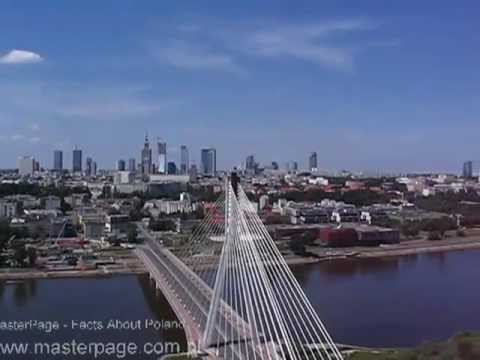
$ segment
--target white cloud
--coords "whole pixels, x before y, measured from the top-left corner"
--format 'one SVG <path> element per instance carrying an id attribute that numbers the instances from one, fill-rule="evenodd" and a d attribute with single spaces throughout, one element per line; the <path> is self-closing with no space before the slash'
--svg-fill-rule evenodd
<path id="1" fill-rule="evenodd" d="M 0 56 L 0 64 L 18 64 L 33 63 L 37 63 L 45 60 L 38 54 L 30 51 L 14 49 L 2 56 Z"/>
<path id="2" fill-rule="evenodd" d="M 307 25 L 289 25 L 267 29 L 254 31 L 247 35 L 244 41 L 244 51 L 251 55 L 269 57 L 289 57 L 313 62 L 324 66 L 347 70 L 352 70 L 354 63 L 354 56 L 353 47 L 341 43 L 341 36 L 345 36 L 349 33 L 363 31 L 371 29 L 377 26 L 373 23 L 365 20 L 354 20 L 339 20 Z"/>
<path id="3" fill-rule="evenodd" d="M 24 139 L 24 135 L 20 134 L 14 134 L 10 136 L 10 140 L 16 142 L 14 141 L 19 141 L 23 139 Z"/>
<path id="4" fill-rule="evenodd" d="M 32 137 L 27 140 L 31 143 L 36 143 L 40 142 L 41 138 L 37 136 L 33 137 Z"/>
<path id="5" fill-rule="evenodd" d="M 38 123 L 31 123 L 28 125 L 28 129 L 35 132 L 38 131 L 39 131 L 40 127 Z"/>
<path id="6" fill-rule="evenodd" d="M 236 73 L 242 73 L 244 72 L 236 63 L 234 59 L 231 55 L 219 52 L 208 50 L 195 45 L 184 42 L 175 42 L 169 46 L 159 49 L 156 53 L 159 59 L 176 67 L 192 70 L 219 70 Z"/>
<path id="7" fill-rule="evenodd" d="M 111 119 L 116 117 L 119 118 L 151 115 L 159 112 L 165 105 L 163 104 L 147 102 L 129 99 L 112 99 L 99 102 L 94 100 L 86 102 L 78 102 L 67 104 L 63 104 L 61 108 L 57 108 L 57 113 L 69 117 L 80 117 L 96 119 Z"/>
<path id="8" fill-rule="evenodd" d="M 275 22 L 266 20 L 240 24 L 183 24 L 163 31 L 168 34 L 160 45 L 155 44 L 153 54 L 162 61 L 179 68 L 194 70 L 218 70 L 239 73 L 247 72 L 240 62 L 248 58 L 293 59 L 311 62 L 318 65 L 343 71 L 353 71 L 355 63 L 355 57 L 359 51 L 372 47 L 375 43 L 390 45 L 391 41 L 386 40 L 376 43 L 367 31 L 377 28 L 380 24 L 369 19 L 363 18 L 323 20 L 310 23 L 295 23 Z"/>

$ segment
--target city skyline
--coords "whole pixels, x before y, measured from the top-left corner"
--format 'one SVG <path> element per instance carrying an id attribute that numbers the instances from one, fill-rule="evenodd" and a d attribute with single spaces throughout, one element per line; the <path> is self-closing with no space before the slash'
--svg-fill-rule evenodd
<path id="1" fill-rule="evenodd" d="M 295 160 L 305 168 L 305 154 L 316 149 L 321 169 L 461 172 L 459 165 L 466 159 L 477 159 L 476 138 L 480 106 L 476 98 L 480 78 L 476 69 L 480 56 L 472 44 L 471 29 L 478 29 L 478 5 L 473 3 L 455 9 L 436 2 L 385 4 L 370 0 L 357 5 L 277 2 L 275 6 L 249 1 L 234 9 L 220 1 L 208 7 L 197 4 L 186 7 L 175 2 L 163 3 L 147 1 L 139 5 L 129 1 L 100 3 L 88 1 L 73 5 L 4 3 L 0 5 L 0 24 L 10 36 L 0 41 L 0 143 L 2 149 L 1 168 L 14 168 L 16 157 L 31 154 L 43 164 L 50 163 L 52 151 L 56 149 L 69 153 L 74 144 L 88 150 L 102 167 L 111 167 L 120 155 L 138 153 L 137 137 L 144 131 L 159 135 L 178 153 L 181 144 L 187 144 L 197 163 L 200 149 L 214 146 L 219 153 L 218 168 L 230 168 L 241 163 L 247 154 L 254 153 L 260 163 Z"/>

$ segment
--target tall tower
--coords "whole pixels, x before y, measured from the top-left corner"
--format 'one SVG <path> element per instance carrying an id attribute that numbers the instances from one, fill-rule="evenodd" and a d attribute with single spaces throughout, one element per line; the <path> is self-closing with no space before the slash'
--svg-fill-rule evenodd
<path id="1" fill-rule="evenodd" d="M 81 172 L 82 170 L 82 150 L 76 148 L 73 150 L 73 158 L 72 171 L 75 172 Z"/>
<path id="2" fill-rule="evenodd" d="M 201 160 L 202 172 L 204 175 L 208 175 L 213 176 L 216 174 L 216 149 L 214 148 L 208 148 L 206 149 L 202 149 L 201 152 Z"/>
<path id="3" fill-rule="evenodd" d="M 473 176 L 473 161 L 466 161 L 463 165 L 463 170 L 462 174 L 464 178 L 472 178 Z"/>
<path id="4" fill-rule="evenodd" d="M 256 166 L 255 159 L 254 155 L 250 155 L 248 156 L 247 156 L 245 164 L 245 170 L 250 173 L 255 171 Z"/>
<path id="5" fill-rule="evenodd" d="M 309 170 L 313 172 L 318 170 L 318 165 L 317 154 L 316 152 L 312 152 L 309 157 Z"/>
<path id="6" fill-rule="evenodd" d="M 85 175 L 89 177 L 93 175 L 93 159 L 91 157 L 87 157 L 86 160 L 86 168 Z"/>
<path id="7" fill-rule="evenodd" d="M 146 133 L 145 138 L 144 146 L 141 152 L 141 158 L 142 174 L 146 175 L 151 174 L 152 170 L 152 152 L 150 148 L 148 137 L 148 133 L 147 135 Z"/>
<path id="8" fill-rule="evenodd" d="M 55 150 L 54 153 L 53 166 L 53 170 L 58 171 L 62 171 L 63 169 L 63 152 L 60 150 Z"/>
<path id="9" fill-rule="evenodd" d="M 180 169 L 180 173 L 183 175 L 187 175 L 189 170 L 189 154 L 188 149 L 186 145 L 182 145 L 181 148 L 181 156 Z"/>
<path id="10" fill-rule="evenodd" d="M 164 142 L 160 142 L 158 138 L 157 144 L 158 156 L 158 172 L 162 174 L 166 174 L 168 169 L 167 168 L 167 144 Z"/>
<path id="11" fill-rule="evenodd" d="M 130 158 L 128 162 L 128 171 L 133 172 L 137 171 L 136 170 L 136 163 L 135 158 Z"/>

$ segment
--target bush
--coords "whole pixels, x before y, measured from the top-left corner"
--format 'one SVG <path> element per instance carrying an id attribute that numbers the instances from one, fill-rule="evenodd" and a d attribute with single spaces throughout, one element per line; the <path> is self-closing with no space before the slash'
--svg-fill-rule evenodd
<path id="1" fill-rule="evenodd" d="M 428 240 L 435 241 L 441 240 L 442 238 L 442 236 L 440 232 L 438 231 L 430 231 L 428 234 Z"/>

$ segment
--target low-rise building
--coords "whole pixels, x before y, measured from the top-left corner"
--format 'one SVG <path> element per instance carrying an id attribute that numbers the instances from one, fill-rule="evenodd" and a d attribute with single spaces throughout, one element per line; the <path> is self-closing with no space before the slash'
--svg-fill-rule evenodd
<path id="1" fill-rule="evenodd" d="M 11 218 L 18 216 L 18 205 L 16 202 L 8 200 L 2 199 L 0 199 L 0 217 L 4 217 Z"/>
<path id="2" fill-rule="evenodd" d="M 106 216 L 105 227 L 105 231 L 108 233 L 123 233 L 127 231 L 129 227 L 129 216 L 120 214 L 121 215 L 108 215 Z"/>
<path id="3" fill-rule="evenodd" d="M 99 219 L 95 220 L 88 220 L 83 222 L 83 230 L 85 239 L 94 240 L 99 240 L 104 236 L 105 230 L 105 222 L 104 222 Z"/>
<path id="4" fill-rule="evenodd" d="M 345 206 L 337 208 L 332 212 L 331 219 L 332 222 L 340 223 L 349 222 L 354 222 L 352 223 L 360 222 L 360 213 L 353 205 L 351 206 Z"/>
<path id="5" fill-rule="evenodd" d="M 61 207 L 61 200 L 59 197 L 55 196 L 48 196 L 43 199 L 44 204 L 44 208 L 47 210 L 51 210 L 60 209 Z"/>

